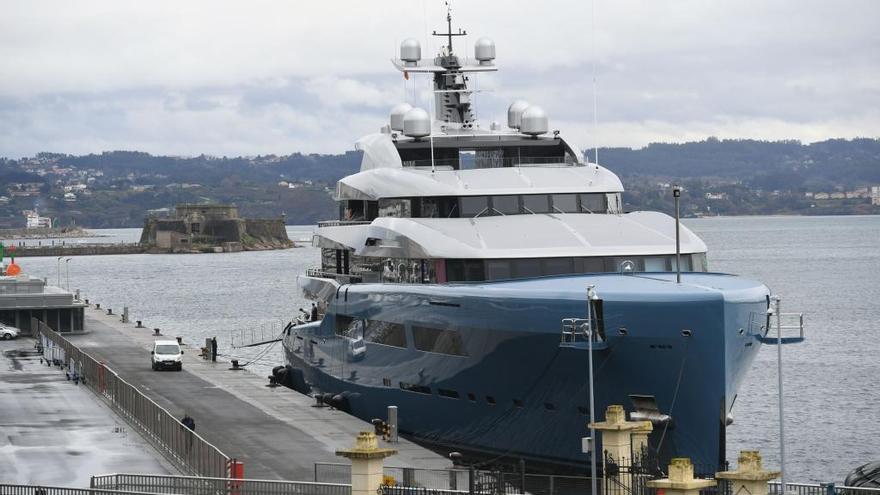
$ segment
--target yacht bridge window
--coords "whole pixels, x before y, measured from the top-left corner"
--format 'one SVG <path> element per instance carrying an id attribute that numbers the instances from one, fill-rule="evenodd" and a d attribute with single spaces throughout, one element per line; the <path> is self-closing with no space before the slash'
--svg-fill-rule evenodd
<path id="1" fill-rule="evenodd" d="M 471 218 L 485 216 L 501 216 L 527 214 L 568 213 L 619 213 L 615 206 L 620 203 L 619 193 L 573 193 L 569 194 L 539 194 L 447 197 L 423 197 L 389 198 L 379 199 L 376 211 L 379 217 L 416 218 Z M 368 216 L 367 220 L 375 219 Z"/>
<path id="2" fill-rule="evenodd" d="M 580 162 L 574 152 L 559 138 L 532 139 L 519 136 L 494 136 L 486 139 L 468 138 L 466 142 L 452 137 L 435 138 L 432 144 L 427 141 L 400 141 L 395 144 L 404 167 L 432 167 L 436 169 L 455 170 L 534 166 L 576 166 Z"/>

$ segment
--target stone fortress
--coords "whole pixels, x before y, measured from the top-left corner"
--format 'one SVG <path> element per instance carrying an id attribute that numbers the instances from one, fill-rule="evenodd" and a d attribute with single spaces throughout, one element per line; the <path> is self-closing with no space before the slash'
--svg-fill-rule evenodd
<path id="1" fill-rule="evenodd" d="M 150 214 L 145 220 L 140 243 L 156 252 L 233 252 L 247 250 L 283 249 L 294 246 L 286 233 L 284 216 L 274 219 L 246 219 L 240 217 L 236 206 L 217 204 L 178 204 L 172 213 L 166 215 Z"/>

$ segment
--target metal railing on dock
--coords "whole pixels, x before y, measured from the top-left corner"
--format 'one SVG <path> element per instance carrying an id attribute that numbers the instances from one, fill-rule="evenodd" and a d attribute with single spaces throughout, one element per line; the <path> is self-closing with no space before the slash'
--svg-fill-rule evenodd
<path id="1" fill-rule="evenodd" d="M 230 458 L 193 431 L 183 425 L 180 421 L 109 368 L 81 350 L 41 321 L 32 317 L 31 328 L 36 330 L 43 354 L 48 363 L 62 366 L 68 369 L 68 377 L 84 384 L 93 392 L 108 403 L 116 413 L 141 432 L 143 437 L 155 446 L 157 450 L 187 473 L 203 476 L 226 478 Z"/>
<path id="2" fill-rule="evenodd" d="M 49 486 L 33 485 L 0 484 L 0 495 L 101 495 L 105 494 L 110 495 L 155 495 L 149 492 L 122 491 L 118 490 L 88 489 L 73 488 Z"/>
<path id="3" fill-rule="evenodd" d="M 338 484 L 309 482 L 219 478 L 136 474 L 110 474 L 91 477 L 90 487 L 106 490 L 134 490 L 160 494 L 213 495 L 231 493 L 242 495 L 351 495 L 351 484 Z"/>

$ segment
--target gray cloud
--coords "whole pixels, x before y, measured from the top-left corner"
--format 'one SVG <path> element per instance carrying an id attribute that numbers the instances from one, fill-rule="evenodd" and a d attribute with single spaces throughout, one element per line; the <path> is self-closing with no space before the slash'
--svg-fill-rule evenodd
<path id="1" fill-rule="evenodd" d="M 443 2 L 396 0 L 377 4 L 348 0 L 305 5 L 300 2 L 176 2 L 94 1 L 73 3 L 55 0 L 35 2 L 8 2 L 0 19 L 0 156 L 21 156 L 44 150 L 81 153 L 123 148 L 174 154 L 240 154 L 343 151 L 361 135 L 377 130 L 386 121 L 388 108 L 402 99 L 426 101 L 427 80 L 405 83 L 389 63 L 399 40 L 442 26 Z M 477 94 L 478 116 L 503 121 L 507 103 L 520 96 L 544 107 L 550 114 L 551 124 L 579 143 L 638 146 L 654 141 L 700 139 L 708 136 L 806 140 L 880 135 L 880 30 L 876 29 L 880 3 L 872 1 L 664 2 L 595 0 L 596 32 L 591 36 L 590 2 L 567 0 L 542 3 L 494 0 L 476 3 L 454 2 L 455 16 L 471 34 L 458 48 L 460 53 L 484 33 L 497 41 L 500 73 L 478 78 L 479 87 L 495 91 Z M 598 66 L 599 129 L 592 129 L 592 59 Z M 439 41 L 428 39 L 422 54 L 428 56 Z"/>

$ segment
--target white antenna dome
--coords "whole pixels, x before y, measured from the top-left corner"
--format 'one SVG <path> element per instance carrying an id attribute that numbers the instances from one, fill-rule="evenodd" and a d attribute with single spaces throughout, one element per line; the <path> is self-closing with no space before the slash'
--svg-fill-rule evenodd
<path id="1" fill-rule="evenodd" d="M 431 118 L 428 112 L 423 109 L 415 107 L 409 110 L 405 115 L 403 119 L 403 133 L 407 136 L 415 138 L 419 138 L 431 135 Z"/>
<path id="2" fill-rule="evenodd" d="M 496 57 L 495 44 L 491 39 L 484 37 L 477 39 L 475 46 L 475 59 L 479 61 L 480 65 L 492 65 L 493 61 Z"/>
<path id="3" fill-rule="evenodd" d="M 392 130 L 397 131 L 404 131 L 404 117 L 408 111 L 414 107 L 408 103 L 400 103 L 392 108 L 390 115 L 390 125 Z"/>
<path id="4" fill-rule="evenodd" d="M 421 60 L 421 47 L 419 41 L 414 38 L 408 38 L 403 41 L 400 46 L 400 59 L 408 66 L 414 66 Z"/>
<path id="5" fill-rule="evenodd" d="M 521 120 L 520 131 L 521 133 L 535 136 L 547 133 L 549 128 L 548 118 L 547 115 L 541 107 L 532 105 L 527 107 L 521 114 Z"/>
<path id="6" fill-rule="evenodd" d="M 529 103 L 524 100 L 515 100 L 510 106 L 508 110 L 508 126 L 512 129 L 520 129 L 521 117 L 525 109 L 529 107 Z"/>

